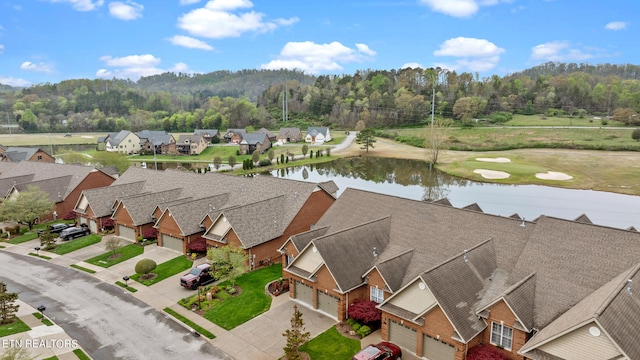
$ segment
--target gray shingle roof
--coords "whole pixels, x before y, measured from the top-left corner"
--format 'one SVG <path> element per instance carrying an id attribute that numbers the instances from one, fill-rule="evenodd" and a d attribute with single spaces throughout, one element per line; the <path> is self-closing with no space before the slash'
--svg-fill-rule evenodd
<path id="1" fill-rule="evenodd" d="M 110 216 L 113 211 L 112 205 L 113 207 L 115 199 L 121 199 L 132 195 L 139 194 L 144 185 L 144 181 L 139 181 L 137 182 L 121 184 L 85 190 L 83 191 L 83 195 L 87 200 L 93 212 L 95 217 L 101 217 Z M 78 209 L 76 204 L 75 212 L 84 213 L 83 209 Z"/>
<path id="2" fill-rule="evenodd" d="M 40 148 L 36 147 L 7 147 L 1 155 L 8 159 L 12 162 L 26 161 L 32 158 L 37 152 L 41 150 Z"/>
<path id="3" fill-rule="evenodd" d="M 116 133 L 109 134 L 106 141 L 110 143 L 112 146 L 116 146 L 120 144 L 130 133 L 131 135 L 131 131 L 125 130 L 121 130 L 120 132 Z"/>
<path id="4" fill-rule="evenodd" d="M 164 131 L 157 131 L 143 130 L 135 133 L 140 139 L 142 141 L 147 140 L 154 145 L 158 145 L 167 144 L 171 143 L 172 135 Z"/>
<path id="5" fill-rule="evenodd" d="M 302 138 L 302 134 L 300 129 L 298 128 L 280 128 L 277 137 L 280 138 Z"/>
<path id="6" fill-rule="evenodd" d="M 172 215 L 176 223 L 180 229 L 183 236 L 195 234 L 203 231 L 204 229 L 200 227 L 200 222 L 206 214 L 210 214 L 214 219 L 228 201 L 230 196 L 228 192 L 198 199 L 186 199 L 176 203 L 172 203 L 167 207 L 167 211 Z"/>
<path id="7" fill-rule="evenodd" d="M 264 144 L 269 141 L 268 136 L 268 135 L 264 133 L 260 133 L 254 132 L 256 133 L 249 133 L 245 134 L 240 144 L 247 144 L 251 145 Z"/>
<path id="8" fill-rule="evenodd" d="M 156 205 L 160 203 L 177 199 L 181 197 L 182 189 L 178 188 L 157 192 L 151 192 L 128 196 L 121 199 L 120 203 L 120 207 L 123 207 L 127 211 L 133 222 L 133 224 L 137 226 L 153 222 L 151 216 Z"/>
<path id="9" fill-rule="evenodd" d="M 67 189 L 72 180 L 72 176 L 70 175 L 55 178 L 43 179 L 39 181 L 34 181 L 27 183 L 16 184 L 14 187 L 18 192 L 26 191 L 31 185 L 37 187 L 46 193 L 49 199 L 55 203 L 64 201 L 69 193 Z"/>
<path id="10" fill-rule="evenodd" d="M 26 175 L 4 178 L 0 178 L 0 195 L 5 198 L 8 193 L 13 187 L 14 185 L 31 182 L 35 176 L 35 174 L 26 174 Z"/>

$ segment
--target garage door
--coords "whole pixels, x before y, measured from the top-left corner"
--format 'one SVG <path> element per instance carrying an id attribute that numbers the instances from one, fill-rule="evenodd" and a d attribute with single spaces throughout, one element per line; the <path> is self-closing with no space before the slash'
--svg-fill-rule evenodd
<path id="1" fill-rule="evenodd" d="M 455 356 L 455 347 L 423 334 L 423 352 L 422 356 L 430 360 L 453 360 Z"/>
<path id="2" fill-rule="evenodd" d="M 338 310 L 338 298 L 332 296 L 325 293 L 321 291 L 317 291 L 317 308 L 322 311 L 332 316 L 337 318 Z"/>
<path id="3" fill-rule="evenodd" d="M 97 225 L 96 221 L 93 220 L 89 220 L 89 228 L 92 233 L 96 233 L 98 232 Z"/>
<path id="4" fill-rule="evenodd" d="M 417 340 L 417 333 L 416 331 L 390 319 L 389 324 L 389 341 L 398 345 L 414 353 L 416 352 Z"/>
<path id="5" fill-rule="evenodd" d="M 301 282 L 296 280 L 294 281 L 295 289 L 295 298 L 300 301 L 308 305 L 313 308 L 313 288 Z"/>
<path id="6" fill-rule="evenodd" d="M 118 236 L 127 239 L 127 240 L 136 241 L 135 230 L 132 228 L 127 227 L 123 225 L 118 225 Z"/>
<path id="7" fill-rule="evenodd" d="M 183 253 L 183 243 L 182 239 L 167 235 L 163 234 L 162 235 L 162 246 L 170 249 L 178 251 L 178 252 Z"/>

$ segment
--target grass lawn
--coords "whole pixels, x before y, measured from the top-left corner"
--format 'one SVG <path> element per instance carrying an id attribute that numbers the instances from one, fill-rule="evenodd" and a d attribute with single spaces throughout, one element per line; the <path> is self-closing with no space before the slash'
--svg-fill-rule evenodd
<path id="1" fill-rule="evenodd" d="M 606 120 L 606 125 L 603 125 L 602 120 L 593 119 L 593 116 L 586 116 L 583 118 L 571 117 L 562 117 L 552 116 L 543 118 L 539 115 L 530 115 L 514 114 L 511 120 L 507 121 L 504 125 L 509 126 L 583 126 L 585 127 L 592 126 L 625 127 L 623 123 L 618 121 Z"/>
<path id="2" fill-rule="evenodd" d="M 301 347 L 300 350 L 309 354 L 311 359 L 316 360 L 350 360 L 357 352 L 361 350 L 361 344 L 359 340 L 351 339 L 341 335 L 334 326 L 316 337 L 312 339 Z"/>
<path id="3" fill-rule="evenodd" d="M 31 328 L 18 318 L 17 317 L 17 321 L 11 324 L 3 325 L 0 326 L 0 337 L 2 337 L 27 331 L 31 330 Z"/>
<path id="4" fill-rule="evenodd" d="M 139 279 L 141 275 L 137 274 L 131 275 L 130 278 L 146 286 L 152 285 L 165 279 L 191 268 L 193 263 L 192 260 L 187 259 L 184 255 L 181 255 L 168 261 L 160 264 L 151 272 L 158 275 L 154 279 L 140 281 Z"/>
<path id="5" fill-rule="evenodd" d="M 60 242 L 52 252 L 59 255 L 63 255 L 80 249 L 100 242 L 102 239 L 101 235 L 93 234 L 61 243 Z"/>
<path id="6" fill-rule="evenodd" d="M 34 230 L 30 231 L 27 232 L 19 236 L 13 238 L 7 241 L 9 243 L 14 244 L 18 244 L 33 240 L 37 238 L 38 238 L 38 236 L 37 232 L 34 227 Z"/>
<path id="7" fill-rule="evenodd" d="M 136 244 L 131 244 L 119 248 L 115 253 L 121 255 L 114 259 L 109 259 L 113 254 L 112 252 L 108 252 L 89 259 L 84 261 L 97 266 L 106 268 L 122 262 L 132 258 L 141 254 L 144 252 L 144 248 Z"/>
<path id="8" fill-rule="evenodd" d="M 72 352 L 79 358 L 77 359 L 84 360 L 91 360 L 91 358 L 87 355 L 80 349 L 76 349 Z"/>
<path id="9" fill-rule="evenodd" d="M 193 329 L 202 335 L 210 339 L 214 339 L 215 335 L 187 318 L 181 315 L 172 309 L 167 307 L 164 311 Z"/>
<path id="10" fill-rule="evenodd" d="M 92 274 L 96 273 L 96 271 L 80 266 L 76 264 L 72 264 L 69 266 L 88 273 Z"/>
<path id="11" fill-rule="evenodd" d="M 241 294 L 235 297 L 231 297 L 215 304 L 211 309 L 205 312 L 204 317 L 225 329 L 229 330 L 253 318 L 269 309 L 271 302 L 271 297 L 265 294 L 264 289 L 269 282 L 282 277 L 282 269 L 281 264 L 274 264 L 272 266 L 244 274 L 236 278 L 235 284 L 241 287 L 242 291 Z M 218 285 L 221 287 L 231 284 L 227 281 Z"/>

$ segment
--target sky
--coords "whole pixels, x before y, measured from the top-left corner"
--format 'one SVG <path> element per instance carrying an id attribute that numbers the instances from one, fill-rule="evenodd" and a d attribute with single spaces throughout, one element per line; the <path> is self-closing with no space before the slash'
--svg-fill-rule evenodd
<path id="1" fill-rule="evenodd" d="M 296 69 L 312 75 L 352 74 L 359 70 L 388 70 L 409 67 L 439 67 L 460 72 L 478 73 L 481 77 L 502 76 L 551 61 L 599 64 L 640 64 L 639 29 L 640 0 L 632 0 L 264 0 L 122 0 L 0 0 L 0 84 L 24 87 L 42 83 L 55 83 L 69 79 L 119 78 L 132 80 L 169 71 L 193 74 L 225 70 L 236 71 L 244 69 Z"/>

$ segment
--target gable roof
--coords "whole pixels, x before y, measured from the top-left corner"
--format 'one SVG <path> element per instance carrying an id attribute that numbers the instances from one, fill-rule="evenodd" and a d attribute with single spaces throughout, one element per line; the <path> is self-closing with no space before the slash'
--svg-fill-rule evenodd
<path id="1" fill-rule="evenodd" d="M 312 136 L 316 136 L 319 134 L 321 134 L 326 137 L 327 134 L 329 130 L 328 127 L 308 127 L 307 131 L 307 135 L 308 134 Z"/>
<path id="2" fill-rule="evenodd" d="M 121 131 L 117 133 L 113 133 L 108 135 L 106 141 L 107 142 L 113 146 L 117 146 L 118 145 L 128 137 L 133 132 L 126 130 L 121 130 Z"/>
<path id="3" fill-rule="evenodd" d="M 581 215 L 574 219 L 574 221 L 579 222 L 590 224 L 592 224 L 592 222 L 586 214 L 581 214 Z"/>
<path id="4" fill-rule="evenodd" d="M 288 137 L 297 138 L 301 138 L 302 134 L 300 128 L 294 128 L 282 127 L 284 128 L 280 128 L 277 137 L 280 138 L 284 137 L 284 138 Z"/>
<path id="5" fill-rule="evenodd" d="M 265 134 L 268 138 L 274 138 L 277 136 L 267 129 L 263 127 L 256 131 L 257 133 L 261 133 Z"/>
<path id="6" fill-rule="evenodd" d="M 178 140 L 177 142 L 178 144 L 195 143 L 199 143 L 205 141 L 202 135 L 187 135 L 184 134 L 180 135 Z"/>
<path id="7" fill-rule="evenodd" d="M 78 207 L 84 197 L 91 208 L 95 217 L 104 217 L 112 215 L 113 209 L 114 199 L 119 199 L 140 193 L 144 185 L 144 181 L 139 181 L 137 182 L 114 185 L 85 190 L 79 198 L 74 209 L 76 212 L 85 213 L 86 209 L 80 209 Z"/>
<path id="8" fill-rule="evenodd" d="M 201 135 L 211 137 L 218 136 L 220 133 L 218 129 L 195 129 L 194 131 L 194 135 Z"/>
<path id="9" fill-rule="evenodd" d="M 268 142 L 269 141 L 268 136 L 267 134 L 263 133 L 248 133 L 243 136 L 242 142 L 241 140 L 240 144 L 247 144 L 251 145 L 264 144 Z"/>
<path id="10" fill-rule="evenodd" d="M 31 159 L 36 153 L 40 151 L 45 152 L 37 147 L 7 147 L 1 154 L 1 156 L 6 158 L 10 161 L 13 162 L 26 161 Z"/>
<path id="11" fill-rule="evenodd" d="M 15 184 L 13 187 L 16 191 L 21 192 L 27 190 L 31 186 L 37 187 L 47 194 L 48 198 L 55 203 L 64 201 L 69 193 L 67 189 L 72 179 L 72 175 L 60 176 L 62 177 L 44 179 L 37 181 L 32 181 L 28 183 Z"/>
<path id="12" fill-rule="evenodd" d="M 176 199 L 181 196 L 181 189 L 173 189 L 159 192 L 147 192 L 122 198 L 118 207 L 126 209 L 133 222 L 133 224 L 137 226 L 153 222 L 151 216 L 156 205 L 159 203 Z"/>
<path id="13" fill-rule="evenodd" d="M 230 194 L 224 193 L 198 199 L 183 199 L 182 201 L 170 203 L 162 215 L 162 217 L 170 213 L 176 223 L 181 231 L 181 235 L 185 236 L 194 234 L 205 231 L 199 224 L 204 214 L 218 214 L 220 210 L 228 201 Z"/>
<path id="14" fill-rule="evenodd" d="M 164 144 L 169 144 L 172 142 L 173 136 L 165 131 L 159 131 L 144 130 L 134 133 L 139 137 L 141 141 L 145 139 L 149 141 L 152 144 L 156 146 Z"/>

